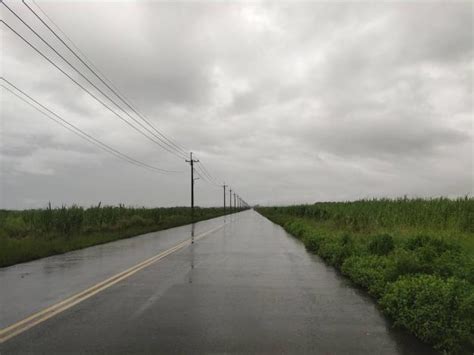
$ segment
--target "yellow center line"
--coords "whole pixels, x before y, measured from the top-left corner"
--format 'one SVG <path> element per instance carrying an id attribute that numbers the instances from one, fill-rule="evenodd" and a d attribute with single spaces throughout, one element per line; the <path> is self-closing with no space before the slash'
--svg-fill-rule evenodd
<path id="1" fill-rule="evenodd" d="M 0 344 L 17 335 L 70 308 L 121 281 L 156 262 L 177 251 L 191 244 L 191 240 L 186 240 L 162 252 L 109 278 L 94 285 L 82 291 L 36 313 L 12 325 L 0 330 Z M 194 242 L 224 227 L 228 222 L 227 222 L 195 237 Z"/>

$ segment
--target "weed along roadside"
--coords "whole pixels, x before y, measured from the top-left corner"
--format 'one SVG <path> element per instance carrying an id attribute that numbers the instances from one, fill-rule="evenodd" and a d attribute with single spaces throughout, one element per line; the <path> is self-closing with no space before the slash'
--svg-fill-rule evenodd
<path id="1" fill-rule="evenodd" d="M 223 208 L 195 208 L 193 218 L 190 208 L 184 207 L 162 208 L 136 208 L 120 206 L 102 206 L 86 208 L 75 206 L 68 207 L 39 209 L 18 211 L 0 210 L 0 267 L 3 267 L 48 256 L 147 233 L 185 225 L 190 223 L 218 217 L 226 214 Z"/>
<path id="2" fill-rule="evenodd" d="M 440 198 L 427 200 L 421 199 L 375 200 L 280 207 L 259 207 L 258 212 L 283 227 L 290 233 L 301 240 L 309 251 L 317 254 L 377 300 L 382 310 L 393 322 L 394 326 L 404 328 L 436 349 L 450 353 L 473 354 L 474 347 L 474 198 L 452 200 Z"/>

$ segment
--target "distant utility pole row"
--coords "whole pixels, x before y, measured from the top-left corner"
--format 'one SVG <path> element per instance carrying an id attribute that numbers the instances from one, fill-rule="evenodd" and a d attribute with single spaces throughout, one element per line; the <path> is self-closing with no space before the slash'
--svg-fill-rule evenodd
<path id="1" fill-rule="evenodd" d="M 0 4 L 9 12 L 11 18 L 1 19 L 0 23 L 35 53 L 46 61 L 62 74 L 65 78 L 84 92 L 104 108 L 125 124 L 161 149 L 190 164 L 191 172 L 191 211 L 194 216 L 194 180 L 201 179 L 217 188 L 224 187 L 224 212 L 237 212 L 250 206 L 226 184 L 221 185 L 212 175 L 206 167 L 187 149 L 155 127 L 148 118 L 139 111 L 135 106 L 93 63 L 45 12 L 35 1 L 22 0 L 23 10 L 15 10 L 8 5 L 10 1 L 0 0 Z M 70 122 L 38 101 L 5 77 L 0 77 L 0 86 L 25 103 L 33 107 L 45 116 L 83 139 L 114 156 L 133 165 L 161 174 L 174 174 L 183 172 L 165 169 L 148 163 L 127 154 L 121 150 L 109 145 Z M 229 197 L 228 208 L 226 205 L 226 188 L 229 188 Z M 60 42 L 50 42 L 51 35 Z M 47 46 L 47 51 L 42 50 L 39 44 Z M 29 12 L 31 16 L 23 16 L 24 11 Z M 75 73 L 73 76 L 71 70 Z"/>
<path id="2" fill-rule="evenodd" d="M 238 195 L 234 192 L 233 194 L 232 189 L 229 189 L 229 208 L 230 210 L 235 209 L 246 209 L 250 208 L 250 207 L 245 200 L 244 200 Z M 226 188 L 229 186 L 224 183 L 222 186 L 223 187 L 224 205 L 224 211 L 226 211 Z M 234 203 L 233 207 L 232 205 L 232 198 L 234 202 Z"/>
<path id="3" fill-rule="evenodd" d="M 230 189 L 229 190 L 229 212 L 245 209 L 247 209 L 250 207 L 245 200 L 244 200 L 237 194 Z M 189 160 L 184 160 L 190 164 L 190 168 L 191 170 L 190 174 L 191 180 L 191 211 L 194 216 L 194 186 L 195 180 L 198 180 L 200 178 L 194 178 L 194 174 L 195 170 L 194 167 L 194 163 L 199 163 L 200 161 L 196 159 L 193 159 L 193 154 L 191 151 Z M 230 186 L 225 184 L 222 185 L 223 189 L 223 205 L 225 214 L 227 212 L 226 199 L 226 188 Z M 212 176 L 210 175 L 206 174 L 208 176 Z M 234 203 L 232 204 L 232 199 Z"/>

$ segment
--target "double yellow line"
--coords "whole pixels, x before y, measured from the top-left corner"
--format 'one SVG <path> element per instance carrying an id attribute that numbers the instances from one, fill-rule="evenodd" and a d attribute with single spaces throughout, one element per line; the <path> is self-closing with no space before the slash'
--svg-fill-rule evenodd
<path id="1" fill-rule="evenodd" d="M 186 240 L 171 248 L 156 255 L 134 266 L 88 288 L 58 303 L 44 309 L 10 326 L 0 330 L 0 344 L 17 335 L 70 308 L 121 281 L 131 276 L 141 270 L 177 251 L 191 244 L 192 240 Z M 195 237 L 194 242 L 224 227 L 228 222 L 201 234 Z"/>

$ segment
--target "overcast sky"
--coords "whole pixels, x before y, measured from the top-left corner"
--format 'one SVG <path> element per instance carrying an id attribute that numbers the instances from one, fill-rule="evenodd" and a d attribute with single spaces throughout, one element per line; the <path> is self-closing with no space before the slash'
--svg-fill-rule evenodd
<path id="1" fill-rule="evenodd" d="M 360 3 L 300 2 L 73 2 L 36 2 L 82 51 L 156 127 L 197 155 L 216 179 L 228 183 L 250 203 L 271 204 L 309 203 L 324 200 L 349 200 L 372 197 L 423 196 L 462 196 L 473 192 L 473 2 Z M 24 208 L 77 203 L 86 206 L 99 203 L 156 206 L 189 205 L 189 165 L 145 139 L 95 101 L 2 25 L 1 34 L 1 73 L 7 79 L 74 124 L 117 149 L 146 163 L 183 173 L 164 175 L 136 167 L 105 153 L 64 129 L 1 88 L 0 164 L 0 208 Z M 199 179 L 196 184 L 196 201 L 199 206 L 222 204 L 222 190 Z M 17 13 L 66 55 L 67 53 L 20 1 L 4 0 Z M 1 17 L 66 69 L 66 66 L 1 5 Z"/>

